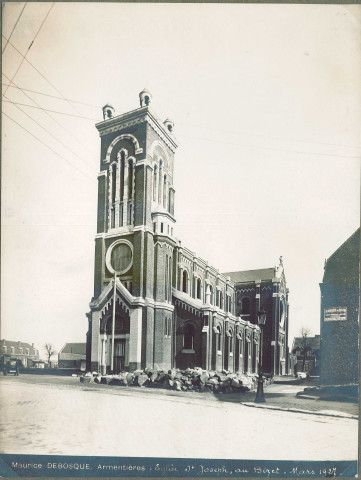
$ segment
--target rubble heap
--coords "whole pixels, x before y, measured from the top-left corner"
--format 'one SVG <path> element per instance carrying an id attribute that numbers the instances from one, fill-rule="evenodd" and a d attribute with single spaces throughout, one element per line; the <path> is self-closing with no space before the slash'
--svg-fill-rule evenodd
<path id="1" fill-rule="evenodd" d="M 110 385 L 125 386 L 133 386 L 153 388 L 162 388 L 180 391 L 191 391 L 221 393 L 240 393 L 257 389 L 258 374 L 250 374 L 234 373 L 224 370 L 220 372 L 203 370 L 202 368 L 196 367 L 192 369 L 188 367 L 186 370 L 172 369 L 167 371 L 156 368 L 147 368 L 143 370 L 137 370 L 134 372 L 122 372 L 117 375 L 102 375 L 96 372 L 89 372 L 80 378 L 80 382 L 91 382 Z M 273 380 L 267 377 L 263 377 L 264 385 L 266 386 Z"/>

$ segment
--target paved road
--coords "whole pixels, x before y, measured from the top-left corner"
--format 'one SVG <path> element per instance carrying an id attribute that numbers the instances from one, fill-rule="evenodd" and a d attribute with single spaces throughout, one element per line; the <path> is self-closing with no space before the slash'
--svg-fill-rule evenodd
<path id="1" fill-rule="evenodd" d="M 80 384 L 79 378 L 66 378 L 23 375 L 19 377 L 0 377 L 0 448 L 2 453 L 138 456 L 204 458 L 233 458 L 277 460 L 357 460 L 357 421 L 352 419 L 327 417 L 246 407 L 238 402 L 221 401 L 213 396 L 198 394 L 171 395 L 144 389 L 111 387 L 100 385 Z"/>

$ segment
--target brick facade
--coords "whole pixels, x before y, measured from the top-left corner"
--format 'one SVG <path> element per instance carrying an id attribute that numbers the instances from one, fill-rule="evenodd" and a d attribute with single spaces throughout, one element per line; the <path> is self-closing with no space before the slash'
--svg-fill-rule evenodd
<path id="1" fill-rule="evenodd" d="M 1 349 L 0 354 L 5 361 L 9 358 L 16 358 L 22 362 L 23 367 L 32 367 L 39 359 L 39 353 L 33 344 L 29 344 L 24 342 L 16 341 L 10 341 L 4 339 L 0 340 Z"/>
<path id="2" fill-rule="evenodd" d="M 334 385 L 358 383 L 359 379 L 358 362 L 359 315 L 360 275 L 359 271 L 360 259 L 360 228 L 325 262 L 323 281 L 320 285 L 321 293 L 321 315 L 320 322 L 321 344 L 321 384 L 326 385 Z"/>
<path id="3" fill-rule="evenodd" d="M 158 366 L 166 369 L 174 367 L 184 368 L 199 366 L 209 369 L 240 371 L 254 373 L 258 371 L 261 340 L 257 314 L 260 308 L 267 308 L 267 322 L 264 331 L 265 342 L 276 342 L 274 347 L 265 344 L 263 354 L 269 373 L 285 373 L 288 365 L 280 366 L 287 348 L 288 300 L 282 265 L 272 270 L 272 276 L 257 283 L 251 281 L 244 285 L 231 278 L 233 274 L 223 274 L 183 246 L 175 235 L 174 205 L 175 201 L 174 174 L 174 158 L 177 142 L 173 134 L 171 121 L 162 122 L 149 107 L 151 96 L 146 90 L 140 93 L 141 107 L 114 118 L 112 106 L 104 107 L 104 121 L 96 125 L 101 137 L 101 151 L 98 193 L 98 218 L 95 250 L 94 293 L 87 316 L 89 324 L 87 336 L 87 369 L 105 372 Z M 239 304 L 241 292 L 245 287 L 255 291 L 250 295 L 251 309 L 249 316 L 241 314 Z M 279 322 L 281 302 L 285 313 L 281 328 Z"/>

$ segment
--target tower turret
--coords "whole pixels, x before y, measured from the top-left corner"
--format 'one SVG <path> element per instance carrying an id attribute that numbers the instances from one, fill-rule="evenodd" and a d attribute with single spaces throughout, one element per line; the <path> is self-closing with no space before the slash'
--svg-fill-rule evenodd
<path id="1" fill-rule="evenodd" d="M 107 104 L 102 108 L 103 114 L 103 119 L 105 120 L 113 118 L 115 111 L 112 105 L 108 104 Z"/>
<path id="2" fill-rule="evenodd" d="M 140 93 L 139 95 L 140 101 L 140 105 L 141 107 L 148 106 L 150 103 L 152 99 L 152 95 L 151 94 L 147 89 L 143 89 Z"/>

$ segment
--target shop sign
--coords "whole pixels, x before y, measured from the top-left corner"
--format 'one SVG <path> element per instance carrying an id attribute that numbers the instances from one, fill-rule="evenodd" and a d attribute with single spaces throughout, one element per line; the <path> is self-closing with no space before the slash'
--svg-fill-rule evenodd
<path id="1" fill-rule="evenodd" d="M 324 309 L 324 321 L 343 321 L 347 320 L 347 308 L 345 307 L 334 307 L 336 308 L 332 308 Z"/>

